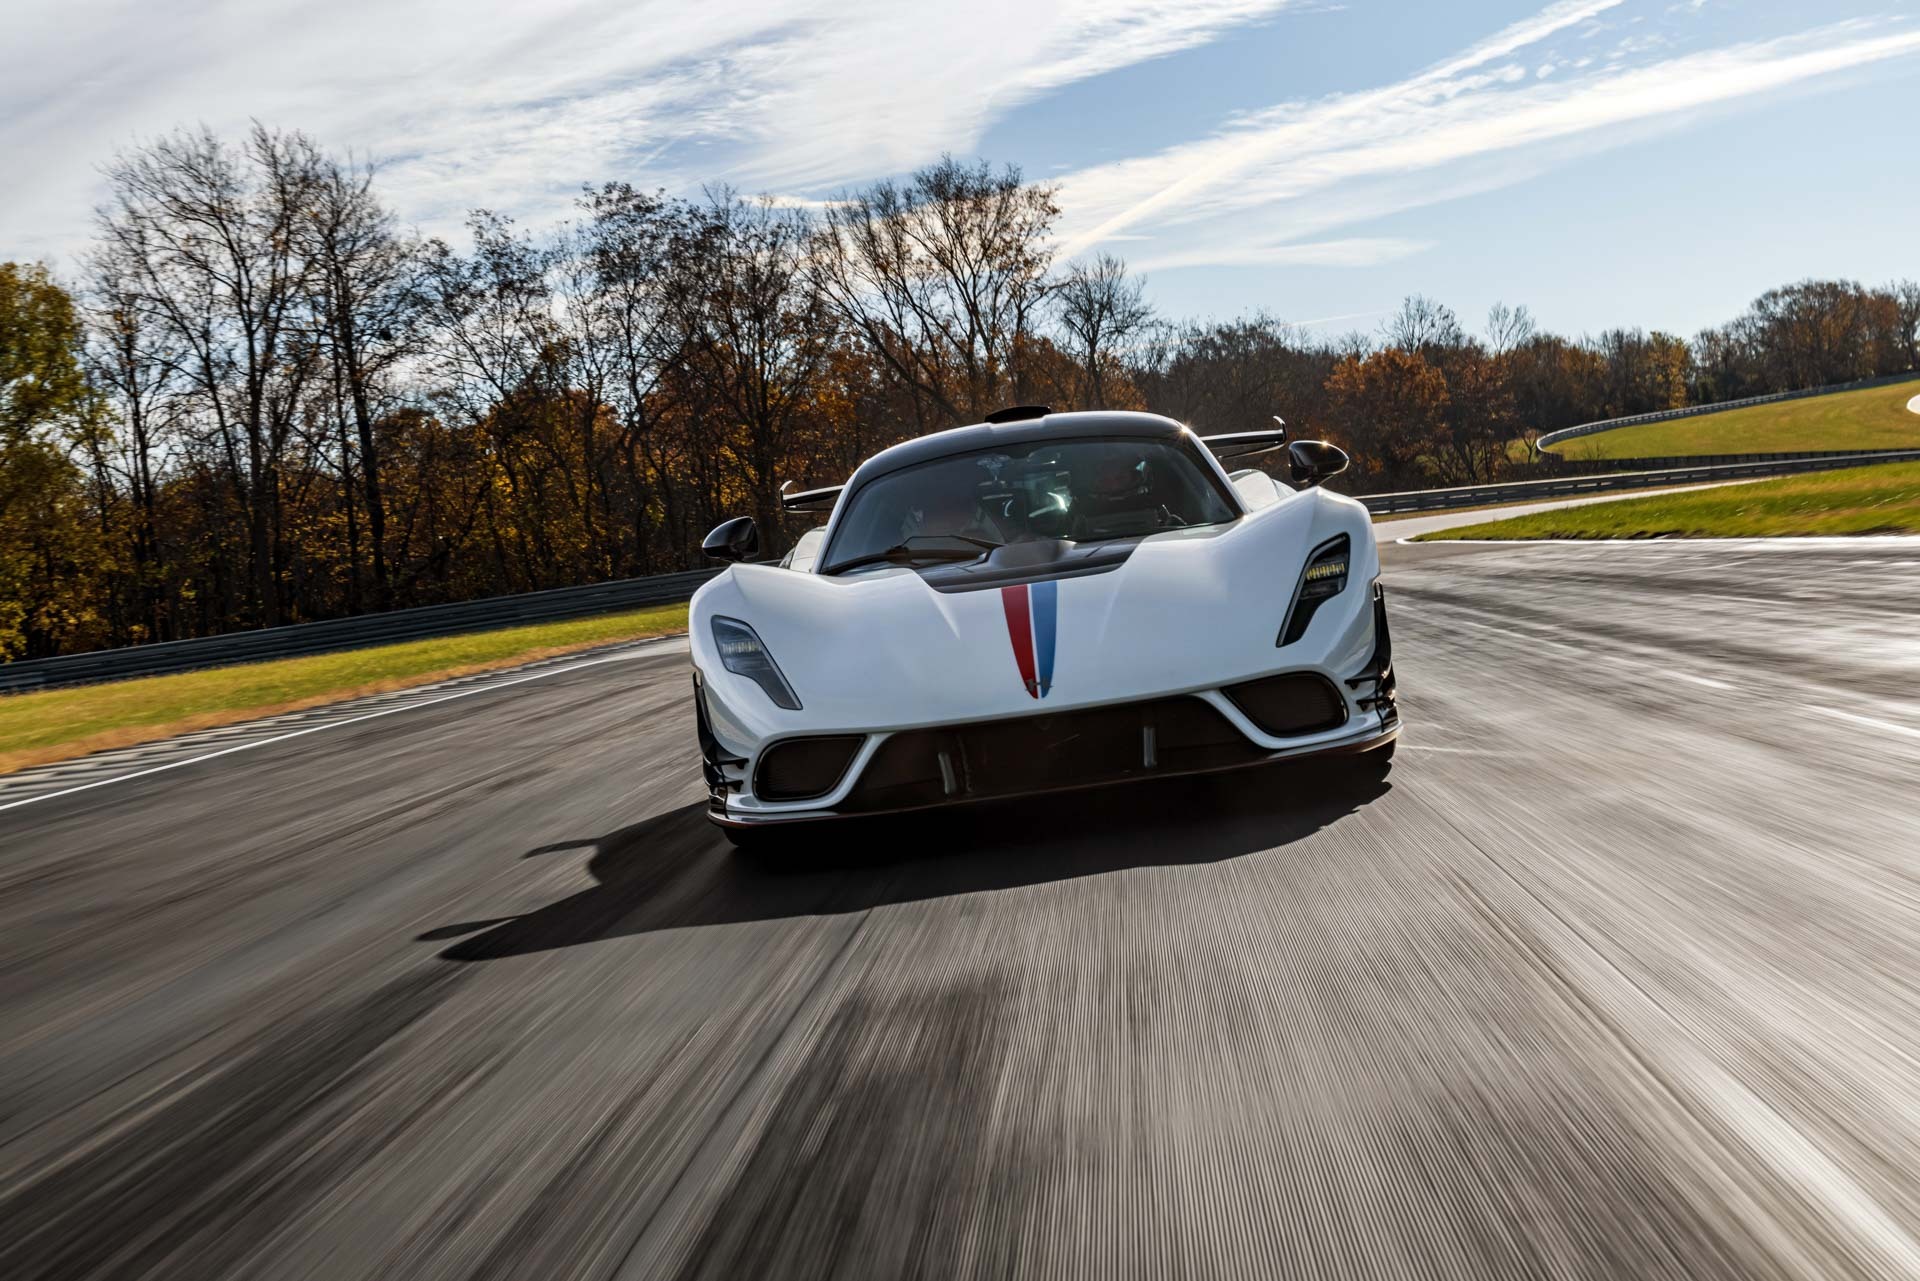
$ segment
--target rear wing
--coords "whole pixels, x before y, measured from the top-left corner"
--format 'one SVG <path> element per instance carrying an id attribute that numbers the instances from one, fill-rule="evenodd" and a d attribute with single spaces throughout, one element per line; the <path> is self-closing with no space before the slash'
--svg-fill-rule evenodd
<path id="1" fill-rule="evenodd" d="M 1207 436 L 1199 438 L 1218 460 L 1245 458 L 1283 448 L 1287 444 L 1288 434 L 1283 420 L 1276 416 L 1274 420 L 1276 427 L 1272 429 Z"/>
<path id="2" fill-rule="evenodd" d="M 780 499 L 783 509 L 789 511 L 827 511 L 831 509 L 844 489 L 845 484 L 809 490 L 788 492 L 785 484 L 781 487 Z"/>

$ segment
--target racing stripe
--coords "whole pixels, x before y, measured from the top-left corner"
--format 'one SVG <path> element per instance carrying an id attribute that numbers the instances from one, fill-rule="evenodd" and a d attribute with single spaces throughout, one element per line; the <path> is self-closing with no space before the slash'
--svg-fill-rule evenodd
<path id="1" fill-rule="evenodd" d="M 1056 642 L 1058 583 L 1052 579 L 1030 585 L 1031 609 L 1037 662 L 1038 696 L 1044 698 L 1050 691 L 1054 668 Z"/>
<path id="2" fill-rule="evenodd" d="M 1039 687 L 1036 678 L 1028 593 L 1027 585 L 1001 588 L 1002 602 L 1009 636 L 1021 677 L 1030 695 L 1039 698 Z"/>

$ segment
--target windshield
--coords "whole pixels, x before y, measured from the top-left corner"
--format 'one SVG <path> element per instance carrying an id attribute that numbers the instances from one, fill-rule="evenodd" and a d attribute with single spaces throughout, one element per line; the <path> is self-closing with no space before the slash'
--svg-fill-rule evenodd
<path id="1" fill-rule="evenodd" d="M 1229 521 L 1236 514 L 1213 480 L 1190 454 L 1166 442 L 1134 439 L 1072 439 L 947 457 L 884 475 L 856 490 L 839 522 L 823 573 L 884 561 L 895 563 L 984 555 L 996 545 L 1042 540 L 1099 541 Z"/>

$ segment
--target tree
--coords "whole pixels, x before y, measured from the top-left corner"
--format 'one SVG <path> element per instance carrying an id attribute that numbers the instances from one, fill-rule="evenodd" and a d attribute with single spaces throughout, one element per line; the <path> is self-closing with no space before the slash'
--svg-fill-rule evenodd
<path id="1" fill-rule="evenodd" d="M 101 568 L 87 520 L 80 473 L 67 451 L 92 435 L 97 425 L 94 403 L 84 372 L 84 336 L 75 302 L 41 264 L 0 263 L 0 658 L 56 652 L 61 638 L 85 625 L 91 603 L 85 583 Z"/>
<path id="2" fill-rule="evenodd" d="M 544 470 L 529 443 L 546 428 L 545 371 L 557 334 L 544 254 L 511 220 L 481 209 L 468 218 L 474 253 L 464 256 L 440 240 L 428 243 L 420 285 L 430 337 L 427 361 L 436 400 L 447 413 L 485 434 L 499 483 L 481 488 L 478 497 L 497 574 L 516 591 L 556 585 L 553 531 L 539 515 L 546 503 Z"/>
<path id="3" fill-rule="evenodd" d="M 1436 351 L 1459 346 L 1464 340 L 1464 334 L 1454 313 L 1444 305 L 1422 295 L 1412 295 L 1405 299 L 1399 311 L 1382 326 L 1382 335 L 1386 346 L 1429 358 Z"/>
<path id="4" fill-rule="evenodd" d="M 381 382 L 411 351 L 421 300 L 417 287 L 420 248 L 397 232 L 392 215 L 372 193 L 373 166 L 325 160 L 318 164 L 305 223 L 312 263 L 312 305 L 328 350 L 335 413 L 343 432 L 350 409 L 367 521 L 376 609 L 389 608 L 392 602 L 381 453 L 374 423 L 380 412 Z M 348 447 L 343 440 L 341 464 L 345 475 L 352 476 Z M 349 543 L 350 574 L 357 573 L 358 549 Z"/>
<path id="5" fill-rule="evenodd" d="M 1890 287 L 1889 292 L 1893 300 L 1896 322 L 1894 334 L 1898 344 L 1897 359 L 1897 372 L 1920 370 L 1920 281 L 1903 280 Z"/>
<path id="6" fill-rule="evenodd" d="M 1492 356 L 1472 343 L 1447 359 L 1442 368 L 1447 394 L 1443 412 L 1444 444 L 1437 456 L 1439 476 L 1444 483 L 1469 484 L 1490 482 L 1505 463 L 1508 444 L 1521 433 L 1505 357 Z"/>
<path id="7" fill-rule="evenodd" d="M 1053 188 L 1025 183 L 1012 166 L 996 173 L 984 162 L 970 167 L 949 156 L 901 184 L 885 180 L 828 205 L 816 263 L 822 290 L 843 320 L 908 391 L 915 424 L 920 431 L 979 419 L 992 410 L 1023 398 L 1027 388 L 1019 358 L 1049 287 L 1047 236 L 1058 213 Z"/>
<path id="8" fill-rule="evenodd" d="M 314 283 L 304 217 L 316 200 L 323 176 L 318 151 L 303 134 L 274 132 L 256 124 L 241 149 L 231 149 L 210 132 L 180 133 L 122 155 L 107 170 L 113 198 L 98 216 L 103 238 L 127 272 L 124 281 L 178 349 L 177 368 L 195 393 L 196 407 L 225 463 L 226 482 L 245 516 L 248 532 L 250 613 L 267 626 L 279 622 L 280 467 L 318 345 L 302 310 Z"/>
<path id="9" fill-rule="evenodd" d="M 1300 334 L 1272 317 L 1260 314 L 1233 321 L 1161 331 L 1143 346 L 1130 376 L 1150 407 L 1187 423 L 1203 435 L 1270 426 L 1273 415 L 1283 416 L 1296 430 L 1307 426 L 1323 415 L 1326 381 L 1338 358 L 1328 349 L 1305 343 Z"/>
<path id="10" fill-rule="evenodd" d="M 804 427 L 817 377 L 834 347 L 830 307 L 809 267 L 814 242 L 811 227 L 799 213 L 764 200 L 744 201 L 722 190 L 714 194 L 680 251 L 694 264 L 685 276 L 690 288 L 680 300 L 685 345 L 707 388 L 741 433 L 734 448 L 761 527 L 770 536 L 780 528 L 778 491 L 796 434 Z"/>
<path id="11" fill-rule="evenodd" d="M 164 326 L 138 289 L 140 270 L 111 241 L 97 246 L 88 259 L 87 327 L 90 332 L 88 370 L 103 410 L 118 425 L 112 443 L 117 484 L 124 486 L 128 512 L 118 536 L 127 543 L 134 596 L 127 602 L 128 630 L 119 641 L 176 639 L 159 505 L 163 478 L 177 433 L 178 381 L 175 354 L 165 341 Z"/>
<path id="12" fill-rule="evenodd" d="M 717 191 L 695 202 L 612 182 L 582 191 L 569 222 L 528 228 L 479 209 L 455 243 L 415 243 L 381 202 L 371 166 L 327 154 L 305 136 L 256 128 L 237 141 L 189 131 L 135 148 L 115 161 L 82 289 L 71 298 L 39 267 L 0 268 L 0 653 L 35 655 L 568 584 L 699 564 L 698 541 L 716 519 L 748 509 L 778 538 L 780 482 L 831 483 L 883 446 L 1020 401 L 1152 408 L 1208 433 L 1262 427 L 1277 413 L 1299 434 L 1332 436 L 1356 452 L 1348 482 L 1360 490 L 1496 477 L 1511 439 L 1616 414 L 1822 384 L 1920 366 L 1920 286 L 1805 280 L 1764 294 L 1743 313 L 1691 342 L 1627 327 L 1580 340 L 1539 331 L 1525 307 L 1493 306 L 1482 338 L 1468 338 L 1445 305 L 1414 295 L 1379 332 L 1320 337 L 1262 313 L 1217 321 L 1161 322 L 1117 258 L 1052 266 L 1053 191 L 1010 170 L 946 159 L 902 182 L 876 184 L 817 211 Z"/>
<path id="13" fill-rule="evenodd" d="M 586 218 L 576 246 L 591 272 L 593 299 L 584 314 L 586 334 L 606 352 L 609 374 L 604 392 L 619 422 L 618 453 L 626 472 L 635 552 L 634 573 L 646 573 L 651 568 L 650 547 L 656 498 L 660 525 L 670 529 L 678 525 L 678 488 L 667 480 L 669 464 L 659 427 L 665 410 L 663 390 L 672 365 L 681 358 L 683 330 L 675 307 L 686 291 L 676 274 L 688 266 L 675 247 L 690 243 L 693 218 L 688 208 L 661 195 L 641 192 L 624 183 L 611 183 L 583 195 L 578 204 Z"/>
<path id="14" fill-rule="evenodd" d="M 23 264 L 0 262 L 0 442 L 14 443 L 45 435 L 77 421 L 85 412 L 89 393 L 82 367 L 83 336 L 79 315 L 69 294 L 53 281 L 44 264 Z"/>
<path id="15" fill-rule="evenodd" d="M 1053 294 L 1061 324 L 1066 331 L 1082 377 L 1078 403 L 1085 409 L 1109 407 L 1107 388 L 1128 342 L 1152 321 L 1152 308 L 1144 301 L 1144 282 L 1127 274 L 1124 262 L 1104 253 L 1090 264 L 1075 264 Z"/>
<path id="16" fill-rule="evenodd" d="M 1504 356 L 1531 341 L 1538 329 L 1526 305 L 1510 307 L 1503 302 L 1496 302 L 1490 307 L 1486 328 L 1487 345 L 1492 354 L 1497 357 Z"/>
<path id="17" fill-rule="evenodd" d="M 1424 461 L 1442 447 L 1449 391 L 1444 376 L 1418 353 L 1390 346 L 1363 359 L 1350 356 L 1341 361 L 1328 380 L 1330 435 L 1348 448 L 1368 478 L 1393 487 L 1420 480 Z"/>

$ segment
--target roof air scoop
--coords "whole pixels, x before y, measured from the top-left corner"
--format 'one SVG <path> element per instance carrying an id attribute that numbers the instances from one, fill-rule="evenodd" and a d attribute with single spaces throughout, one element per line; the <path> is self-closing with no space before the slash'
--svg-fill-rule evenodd
<path id="1" fill-rule="evenodd" d="M 995 425 L 1044 418 L 1052 412 L 1050 406 L 1040 405 L 1019 405 L 1001 409 L 986 415 L 984 422 Z"/>

